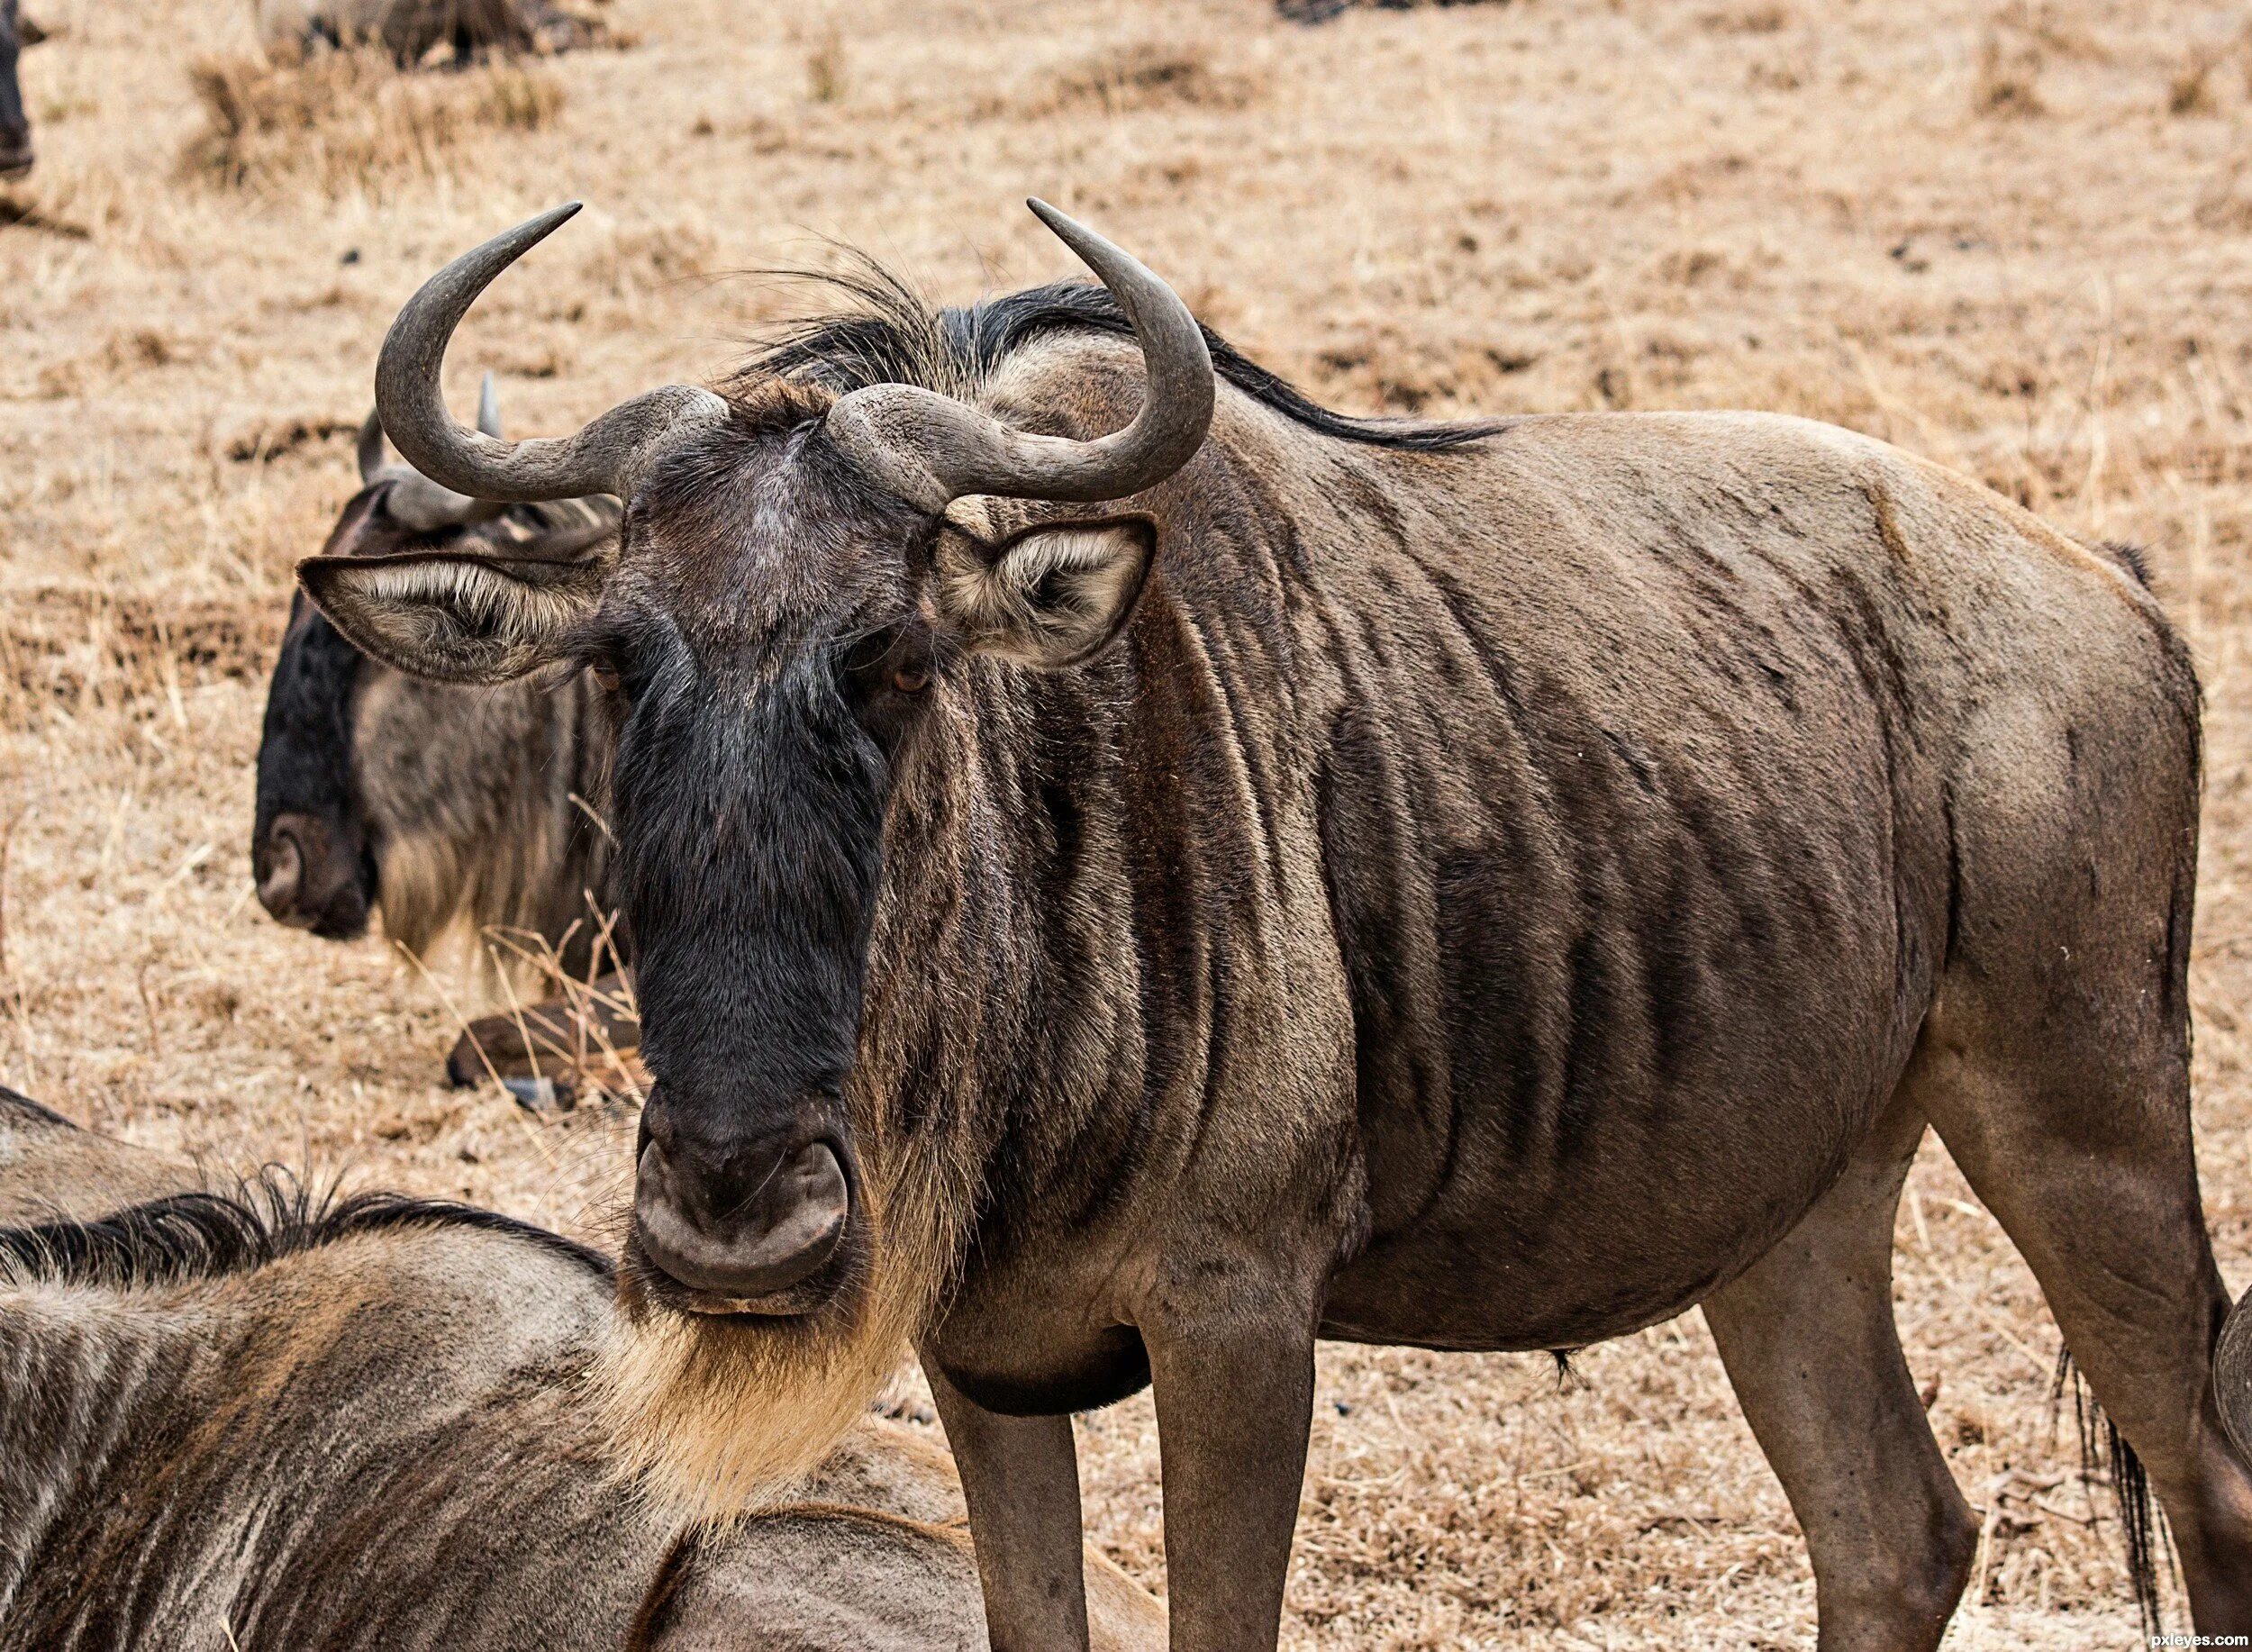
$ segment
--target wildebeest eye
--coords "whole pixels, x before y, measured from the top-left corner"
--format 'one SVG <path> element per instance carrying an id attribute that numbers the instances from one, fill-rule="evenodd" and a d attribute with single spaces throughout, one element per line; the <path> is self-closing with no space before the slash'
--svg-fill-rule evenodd
<path id="1" fill-rule="evenodd" d="M 613 693 L 620 688 L 621 678 L 618 670 L 612 665 L 606 662 L 598 661 L 588 664 L 588 673 L 599 687 L 604 691 Z"/>
<path id="2" fill-rule="evenodd" d="M 916 694 L 927 688 L 931 681 L 931 673 L 927 667 L 920 664 L 902 665 L 894 671 L 891 681 L 894 688 L 904 694 Z"/>

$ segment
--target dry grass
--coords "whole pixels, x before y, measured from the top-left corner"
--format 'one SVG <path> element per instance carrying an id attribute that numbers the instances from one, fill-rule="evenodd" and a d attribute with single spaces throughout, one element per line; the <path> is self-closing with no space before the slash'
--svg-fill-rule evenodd
<path id="1" fill-rule="evenodd" d="M 383 51 L 322 50 L 296 61 L 272 61 L 260 53 L 203 57 L 190 66 L 187 78 L 204 111 L 205 124 L 181 152 L 181 178 L 235 190 L 270 188 L 289 180 L 309 179 L 328 194 L 449 177 L 464 161 L 464 141 L 481 129 L 538 131 L 549 125 L 561 108 L 564 95 L 556 78 L 540 65 L 503 59 L 450 72 L 402 73 Z"/>
<path id="2" fill-rule="evenodd" d="M 951 296 L 1073 268 L 1015 202 L 1041 193 L 1140 251 L 1239 343 L 1335 403 L 1361 412 L 1751 405 L 1842 421 L 1972 473 L 2080 533 L 2142 540 L 2205 675 L 2210 736 L 2206 849 L 2195 977 L 2201 1140 L 2210 1218 L 2232 1280 L 2252 1263 L 2252 106 L 2232 70 L 2205 77 L 2210 109 L 2170 114 L 2175 77 L 2243 22 L 2213 0 L 1767 5 L 1741 0 L 1349 10 L 1319 29 L 1285 23 L 1265 0 L 880 0 L 835 14 L 840 67 L 813 75 L 829 22 L 730 0 L 616 0 L 640 49 L 541 62 L 561 96 L 533 128 L 456 111 L 429 160 L 373 159 L 384 99 L 481 97 L 482 71 L 380 88 L 374 114 L 306 95 L 311 133 L 259 137 L 241 189 L 179 185 L 171 168 L 209 119 L 183 62 L 250 48 L 240 0 L 46 0 L 62 36 L 24 59 L 43 160 L 0 219 L 0 1078 L 139 1140 L 234 1157 L 300 1157 L 595 1232 L 622 1181 L 631 1117 L 613 1108 L 534 1121 L 498 1094 L 436 1085 L 459 989 L 403 967 L 377 943 L 330 948 L 266 922 L 250 895 L 246 848 L 264 662 L 282 626 L 290 575 L 352 486 L 350 437 L 390 313 L 441 259 L 557 200 L 584 195 L 590 211 L 478 304 L 455 355 L 457 405 L 496 367 L 515 430 L 553 431 L 652 383 L 711 374 L 795 297 L 713 273 L 818 259 L 809 231 L 856 241 Z M 1546 1360 L 1328 1349 L 1287 1638 L 1294 1647 L 1803 1647 L 1812 1629 L 1804 1554 L 1694 1315 L 1587 1354 L 1562 1389 Z M 1917 1168 L 1900 1224 L 1900 1319 L 1941 1441 L 1988 1534 L 1955 1647 L 2125 1646 L 2134 1633 L 2108 1519 L 2067 1475 L 2076 1454 L 2048 1401 L 2057 1336 L 2026 1271 L 1936 1148 Z M 1144 1400 L 1085 1421 L 1090 1525 L 1130 1568 L 1159 1580 L 1154 1429 Z M 2034 52 L 2040 118 L 1989 119 L 1986 91 Z M 1176 95 L 1208 77 L 1241 80 L 1249 100 Z"/>
<path id="3" fill-rule="evenodd" d="M 1238 109 L 1250 102 L 1257 86 L 1249 77 L 1215 68 L 1207 49 L 1142 40 L 1103 51 L 1071 65 L 1055 77 L 1049 96 L 1028 104 L 1022 112 L 1034 118 L 1080 113 L 1113 114 L 1176 107 Z"/>

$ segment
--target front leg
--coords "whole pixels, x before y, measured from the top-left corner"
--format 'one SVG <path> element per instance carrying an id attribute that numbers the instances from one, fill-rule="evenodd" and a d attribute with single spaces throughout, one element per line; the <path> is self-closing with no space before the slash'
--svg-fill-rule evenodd
<path id="1" fill-rule="evenodd" d="M 1291 1548 L 1302 1495 L 1313 1386 L 1314 1317 L 1310 1310 L 1249 1313 L 1240 1310 L 1142 1326 L 1151 1361 L 1153 1393 L 1159 1430 L 1171 1652 L 1271 1652 L 1276 1643 Z"/>
<path id="2" fill-rule="evenodd" d="M 969 1517 L 993 1652 L 1086 1652 L 1089 1644 L 1080 1500 L 1071 1417 L 1012 1417 L 987 1411 L 960 1393 L 943 1375 L 933 1357 L 923 1365 L 959 1471 Z"/>

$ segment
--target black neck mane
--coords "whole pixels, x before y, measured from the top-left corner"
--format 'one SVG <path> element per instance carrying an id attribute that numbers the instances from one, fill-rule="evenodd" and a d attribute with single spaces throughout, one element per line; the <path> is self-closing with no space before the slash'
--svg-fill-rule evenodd
<path id="1" fill-rule="evenodd" d="M 932 310 L 889 272 L 870 261 L 817 279 L 858 301 L 851 312 L 806 321 L 743 366 L 740 383 L 776 376 L 812 380 L 840 395 L 875 383 L 911 384 L 959 397 L 976 388 L 1016 351 L 1049 336 L 1076 331 L 1131 337 L 1131 326 L 1107 289 L 1082 283 L 1058 283 L 985 300 L 970 306 Z M 1477 441 L 1507 428 L 1512 420 L 1444 422 L 1352 417 L 1322 408 L 1279 376 L 1243 355 L 1217 333 L 1203 331 L 1218 376 L 1248 396 L 1321 433 L 1354 443 L 1400 450 L 1442 451 Z"/>
<path id="2" fill-rule="evenodd" d="M 271 1167 L 232 1194 L 184 1193 L 141 1203 L 90 1221 L 66 1221 L 0 1230 L 0 1281 L 121 1288 L 189 1283 L 251 1272 L 280 1259 L 355 1236 L 401 1230 L 464 1228 L 513 1237 L 607 1279 L 613 1264 L 599 1252 L 531 1223 L 458 1203 L 376 1191 L 338 1199 L 331 1193 L 315 1194 L 287 1173 Z"/>

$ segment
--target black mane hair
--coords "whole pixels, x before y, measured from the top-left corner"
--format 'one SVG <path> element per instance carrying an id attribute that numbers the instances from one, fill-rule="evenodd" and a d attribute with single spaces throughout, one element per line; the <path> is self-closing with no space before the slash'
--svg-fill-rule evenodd
<path id="1" fill-rule="evenodd" d="M 449 1201 L 423 1199 L 389 1192 L 370 1192 L 338 1199 L 332 1190 L 316 1194 L 287 1172 L 270 1166 L 231 1194 L 183 1193 L 141 1203 L 90 1221 L 63 1221 L 0 1230 L 0 1281 L 121 1288 L 181 1284 L 243 1274 L 353 1236 L 399 1230 L 466 1228 L 515 1238 L 607 1279 L 614 1273 L 609 1257 L 558 1234 L 497 1212 Z"/>
<path id="2" fill-rule="evenodd" d="M 874 384 L 907 383 L 958 397 L 972 392 L 1016 351 L 1045 337 L 1076 331 L 1131 337 L 1131 328 L 1108 289 L 1082 282 L 1061 282 L 934 312 L 897 277 L 871 260 L 858 259 L 842 272 L 806 277 L 854 300 L 853 310 L 802 322 L 745 363 L 739 382 L 776 376 L 813 382 L 840 395 Z M 1511 420 L 1447 422 L 1350 417 L 1322 407 L 1279 376 L 1248 358 L 1207 327 L 1203 331 L 1219 377 L 1258 402 L 1321 434 L 1361 444 L 1398 450 L 1432 452 L 1459 448 L 1505 430 Z"/>

